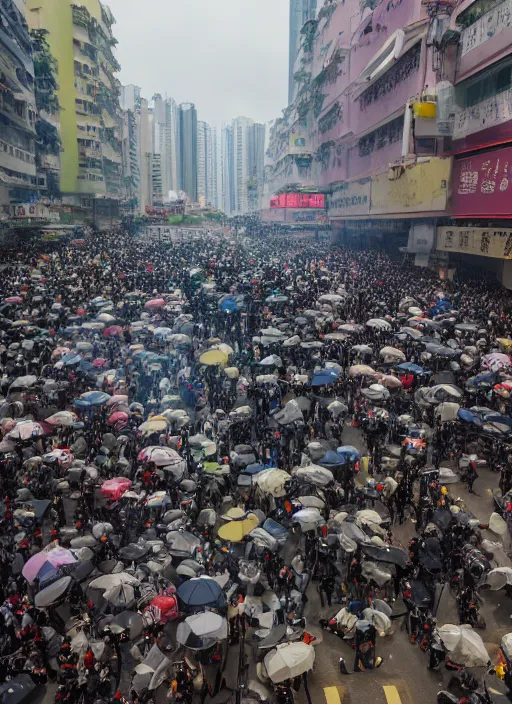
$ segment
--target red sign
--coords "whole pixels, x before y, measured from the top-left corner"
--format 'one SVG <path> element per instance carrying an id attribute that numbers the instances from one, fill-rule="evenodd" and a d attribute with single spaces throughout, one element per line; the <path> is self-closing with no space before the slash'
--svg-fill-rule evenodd
<path id="1" fill-rule="evenodd" d="M 467 157 L 455 161 L 453 176 L 452 201 L 452 213 L 454 217 L 511 217 L 512 179 L 512 146 L 494 151 L 481 153 L 475 156 Z"/>
<path id="2" fill-rule="evenodd" d="M 291 208 L 295 209 L 300 208 L 312 208 L 325 209 L 325 196 L 322 194 L 287 193 L 275 196 L 270 200 L 270 208 Z"/>

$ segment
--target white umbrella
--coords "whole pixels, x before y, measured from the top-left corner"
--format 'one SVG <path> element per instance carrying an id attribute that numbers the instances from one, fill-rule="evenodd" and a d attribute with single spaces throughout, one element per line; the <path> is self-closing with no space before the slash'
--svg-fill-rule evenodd
<path id="1" fill-rule="evenodd" d="M 391 325 L 388 321 L 381 318 L 374 318 L 367 321 L 366 324 L 367 326 L 372 328 L 377 329 L 384 331 L 388 331 L 391 330 Z"/>
<path id="2" fill-rule="evenodd" d="M 255 480 L 260 489 L 265 493 L 270 494 L 275 497 L 282 497 L 286 495 L 285 483 L 290 480 L 290 476 L 286 471 L 276 468 L 272 468 L 258 473 Z"/>
<path id="3" fill-rule="evenodd" d="M 292 679 L 303 674 L 312 669 L 315 661 L 315 652 L 313 647 L 303 642 L 281 644 L 265 656 L 264 662 L 267 673 L 272 682 L 278 683 L 288 679 Z"/>
<path id="4" fill-rule="evenodd" d="M 130 574 L 125 572 L 106 574 L 99 577 L 90 582 L 89 587 L 101 590 L 109 590 L 116 586 L 123 584 L 135 585 L 139 584 L 139 580 Z"/>
<path id="5" fill-rule="evenodd" d="M 311 507 L 302 509 L 293 515 L 292 521 L 297 523 L 301 526 L 301 530 L 304 532 L 315 529 L 325 523 L 324 519 L 318 508 Z"/>
<path id="6" fill-rule="evenodd" d="M 405 361 L 406 357 L 404 353 L 400 350 L 396 348 L 389 346 L 385 346 L 380 351 L 380 356 L 383 357 L 386 362 L 391 362 L 396 360 L 400 360 Z"/>
<path id="7" fill-rule="evenodd" d="M 464 665 L 467 667 L 476 667 L 480 666 L 485 667 L 490 663 L 490 658 L 485 646 L 480 635 L 469 626 L 460 626 L 452 624 L 446 624 L 438 628 L 438 634 L 452 661 L 460 665 Z"/>

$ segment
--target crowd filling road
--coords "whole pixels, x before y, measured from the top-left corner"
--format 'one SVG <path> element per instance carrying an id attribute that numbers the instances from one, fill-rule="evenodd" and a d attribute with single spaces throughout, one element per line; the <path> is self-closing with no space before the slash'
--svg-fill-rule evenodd
<path id="1" fill-rule="evenodd" d="M 405 625 L 409 646 L 423 651 L 424 668 L 454 673 L 437 702 L 490 703 L 512 691 L 512 633 L 505 632 L 491 658 L 484 642 L 482 600 L 493 590 L 512 597 L 512 563 L 508 554 L 512 521 L 512 299 L 508 293 L 480 275 L 442 283 L 435 272 L 395 262 L 382 252 L 333 248 L 285 237 L 207 238 L 168 247 L 136 240 L 121 230 L 53 244 L 30 243 L 3 257 L 0 298 L 0 491 L 0 696 L 2 704 L 34 700 L 45 687 L 60 704 L 176 701 L 292 704 L 296 696 L 312 701 L 310 684 L 327 637 L 337 636 L 340 681 L 369 677 L 387 662 L 378 652 L 381 640 L 398 638 L 397 624 Z M 492 478 L 494 509 L 475 513 L 459 498 L 461 490 L 478 493 L 483 476 Z M 457 605 L 452 624 L 435 618 L 447 593 Z M 323 617 L 312 622 L 307 612 L 312 599 L 320 599 Z M 348 430 L 362 438 L 359 449 L 342 441 Z M 398 542 L 405 525 L 412 539 Z"/>

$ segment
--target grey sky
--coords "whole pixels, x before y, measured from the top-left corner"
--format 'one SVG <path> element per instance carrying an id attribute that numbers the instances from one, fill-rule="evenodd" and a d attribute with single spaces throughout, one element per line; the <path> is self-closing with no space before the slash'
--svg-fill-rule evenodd
<path id="1" fill-rule="evenodd" d="M 116 18 L 113 30 L 118 42 L 117 55 L 122 67 L 119 77 L 123 84 L 133 83 L 140 86 L 149 100 L 155 92 L 174 97 L 178 102 L 190 100 L 196 104 L 199 118 L 215 124 L 239 116 L 251 117 L 257 121 L 266 121 L 279 116 L 287 101 L 288 59 L 288 14 L 289 0 L 105 0 Z"/>

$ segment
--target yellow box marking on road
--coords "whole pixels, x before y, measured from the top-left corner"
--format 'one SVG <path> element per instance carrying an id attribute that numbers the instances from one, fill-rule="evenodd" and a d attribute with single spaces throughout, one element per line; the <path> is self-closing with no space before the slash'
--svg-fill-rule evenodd
<path id="1" fill-rule="evenodd" d="M 339 693 L 338 688 L 334 686 L 329 687 L 324 687 L 324 691 L 326 702 L 328 704 L 342 704 L 342 700 Z"/>
<path id="2" fill-rule="evenodd" d="M 387 704 L 401 704 L 401 699 L 397 689 L 395 686 L 383 686 L 383 687 L 387 702 Z"/>

